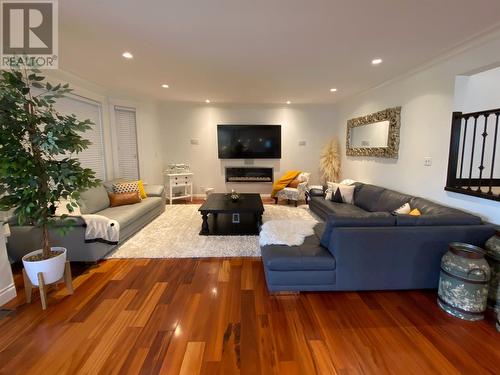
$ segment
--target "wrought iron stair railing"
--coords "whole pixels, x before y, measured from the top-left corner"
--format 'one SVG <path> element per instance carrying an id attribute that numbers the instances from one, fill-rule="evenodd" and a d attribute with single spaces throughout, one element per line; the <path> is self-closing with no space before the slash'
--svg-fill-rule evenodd
<path id="1" fill-rule="evenodd" d="M 499 147 L 499 128 L 500 108 L 491 110 L 470 113 L 454 112 L 453 114 L 447 178 L 445 190 L 494 200 L 500 201 L 500 163 L 498 159 Z"/>

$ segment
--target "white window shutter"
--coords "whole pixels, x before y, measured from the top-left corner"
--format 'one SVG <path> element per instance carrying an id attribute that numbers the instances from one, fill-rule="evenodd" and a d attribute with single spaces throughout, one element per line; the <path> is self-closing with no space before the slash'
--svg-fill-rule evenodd
<path id="1" fill-rule="evenodd" d="M 86 131 L 83 135 L 84 138 L 89 140 L 91 144 L 86 150 L 71 156 L 78 158 L 83 167 L 92 169 L 98 179 L 105 181 L 106 179 L 105 155 L 104 150 L 102 118 L 102 105 L 96 102 L 79 97 L 72 96 L 58 99 L 55 106 L 57 111 L 63 114 L 69 115 L 74 114 L 80 120 L 84 120 L 88 119 L 93 122 L 92 129 Z"/>
<path id="2" fill-rule="evenodd" d="M 137 139 L 136 116 L 135 109 L 115 106 L 115 116 L 117 139 L 119 176 L 118 177 L 126 179 L 135 180 L 139 179 L 139 171 L 138 154 Z"/>

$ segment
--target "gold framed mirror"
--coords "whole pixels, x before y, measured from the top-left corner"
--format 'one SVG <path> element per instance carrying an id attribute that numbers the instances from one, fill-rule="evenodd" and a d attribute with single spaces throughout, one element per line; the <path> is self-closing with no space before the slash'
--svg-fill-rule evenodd
<path id="1" fill-rule="evenodd" d="M 346 147 L 346 155 L 351 156 L 366 156 L 392 158 L 398 158 L 400 134 L 400 119 L 401 107 L 394 107 L 385 109 L 381 111 L 360 117 L 351 119 L 347 121 Z"/>

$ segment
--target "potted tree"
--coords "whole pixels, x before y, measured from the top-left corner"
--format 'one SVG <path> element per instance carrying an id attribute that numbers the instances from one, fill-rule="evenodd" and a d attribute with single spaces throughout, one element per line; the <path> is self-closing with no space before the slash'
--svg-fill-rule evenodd
<path id="1" fill-rule="evenodd" d="M 56 207 L 63 203 L 70 214 L 77 206 L 80 192 L 98 184 L 93 170 L 82 167 L 78 159 L 74 156 L 89 146 L 90 142 L 82 137 L 83 132 L 91 128 L 92 123 L 88 120 L 80 121 L 73 115 L 64 115 L 56 111 L 54 107 L 56 100 L 72 92 L 68 85 L 52 85 L 45 81 L 39 70 L 20 69 L 0 70 L 0 210 L 4 211 L 13 209 L 19 225 L 33 225 L 40 228 L 42 236 L 41 249 L 30 252 L 23 257 L 23 263 L 27 274 L 33 285 L 39 285 L 38 274 L 42 272 L 44 284 L 50 284 L 62 278 L 66 260 L 66 249 L 59 247 L 51 247 L 49 231 L 52 227 L 63 234 L 70 230 L 73 222 L 67 215 L 55 216 Z"/>

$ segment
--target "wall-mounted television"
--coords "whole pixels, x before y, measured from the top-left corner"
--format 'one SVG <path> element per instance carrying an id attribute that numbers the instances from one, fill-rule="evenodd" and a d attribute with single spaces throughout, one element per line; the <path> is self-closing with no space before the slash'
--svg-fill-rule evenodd
<path id="1" fill-rule="evenodd" d="M 218 157 L 221 159 L 277 159 L 281 158 L 281 125 L 217 125 L 218 149 Z"/>

